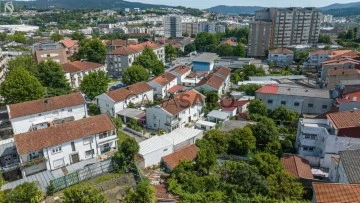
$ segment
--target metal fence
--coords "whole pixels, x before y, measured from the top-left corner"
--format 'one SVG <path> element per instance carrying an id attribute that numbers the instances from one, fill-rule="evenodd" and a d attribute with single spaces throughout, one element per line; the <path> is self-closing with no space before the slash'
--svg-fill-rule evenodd
<path id="1" fill-rule="evenodd" d="M 103 174 L 108 172 L 112 172 L 114 169 L 113 164 L 111 159 L 107 159 L 107 160 L 100 162 L 94 164 L 89 166 L 86 166 L 82 169 L 80 169 L 72 173 L 70 173 L 64 176 L 50 181 L 50 185 L 52 185 L 54 189 L 54 192 L 58 191 L 65 188 L 83 181 L 88 180 L 92 178 Z"/>

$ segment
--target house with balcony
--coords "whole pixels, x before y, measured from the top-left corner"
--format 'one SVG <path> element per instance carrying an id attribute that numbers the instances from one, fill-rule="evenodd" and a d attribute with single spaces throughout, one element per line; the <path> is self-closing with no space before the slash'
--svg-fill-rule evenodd
<path id="1" fill-rule="evenodd" d="M 97 105 L 99 106 L 101 113 L 108 113 L 112 117 L 117 117 L 117 113 L 122 110 L 128 107 L 129 104 L 132 103 L 136 105 L 143 105 L 149 103 L 153 101 L 153 88 L 145 82 L 140 82 L 132 85 L 108 92 L 97 96 L 96 99 Z"/>
<path id="2" fill-rule="evenodd" d="M 308 160 L 311 166 L 315 167 L 330 168 L 333 157 L 338 159 L 340 151 L 355 149 L 360 149 L 360 139 L 359 132 L 360 128 L 359 124 L 360 120 L 360 110 L 352 110 L 350 111 L 346 111 L 326 114 L 326 119 L 300 119 L 299 121 L 295 146 L 300 156 Z"/>
<path id="3" fill-rule="evenodd" d="M 154 96 L 157 98 L 162 98 L 162 99 L 170 95 L 169 89 L 170 89 L 177 85 L 177 81 L 178 81 L 176 76 L 169 72 L 165 72 L 160 75 L 147 82 L 147 84 L 151 86 L 153 89 Z"/>
<path id="4" fill-rule="evenodd" d="M 48 128 L 15 135 L 15 142 L 20 161 L 20 168 L 24 177 L 44 171 L 49 170 L 53 170 L 89 159 L 94 158 L 99 158 L 99 156 L 107 156 L 108 152 L 117 149 L 117 137 L 116 128 L 111 119 L 107 114 L 102 114 L 97 116 L 86 118 L 80 120 L 52 126 Z"/>
<path id="5" fill-rule="evenodd" d="M 0 143 L 0 161 L 1 171 L 2 175 L 5 180 L 9 181 L 20 178 L 21 176 L 21 172 L 19 169 L 19 165 L 20 161 L 17 152 L 14 140 L 14 138 L 10 138 L 10 139 L 1 140 Z"/>
<path id="6" fill-rule="evenodd" d="M 87 111 L 86 102 L 84 98 L 80 92 L 76 92 L 70 94 L 35 100 L 16 104 L 7 105 L 7 109 L 14 135 L 15 134 L 23 133 L 31 131 L 49 127 L 54 124 L 58 124 L 81 119 L 87 117 Z"/>
<path id="7" fill-rule="evenodd" d="M 62 64 L 62 67 L 65 73 L 65 75 L 70 84 L 71 84 L 72 88 L 79 88 L 80 84 L 83 79 L 84 76 L 94 71 L 102 71 L 106 72 L 106 66 L 103 64 L 96 63 L 84 61 L 74 61 L 68 63 Z"/>
<path id="8" fill-rule="evenodd" d="M 161 129 L 165 130 L 169 132 L 175 130 L 173 129 L 182 128 L 189 123 L 197 121 L 203 114 L 203 108 L 205 104 L 205 96 L 196 91 L 193 89 L 176 95 L 172 98 L 165 100 L 162 104 L 150 107 L 146 109 L 146 123 L 148 128 L 153 129 Z"/>

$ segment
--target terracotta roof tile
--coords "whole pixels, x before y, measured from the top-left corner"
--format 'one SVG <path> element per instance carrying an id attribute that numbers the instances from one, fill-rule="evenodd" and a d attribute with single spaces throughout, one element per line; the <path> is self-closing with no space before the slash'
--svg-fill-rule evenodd
<path id="1" fill-rule="evenodd" d="M 96 116 L 87 118 L 47 128 L 29 132 L 15 135 L 15 141 L 18 152 L 20 155 L 25 154 L 29 152 L 41 150 L 41 149 L 57 145 L 74 140 L 92 135 L 112 130 L 115 130 L 115 127 L 109 116 L 106 114 Z"/>
<path id="2" fill-rule="evenodd" d="M 336 100 L 339 104 L 342 103 L 356 102 L 360 102 L 360 91 L 355 91 L 357 92 L 354 92 L 346 94 L 343 95 L 342 98 L 337 98 Z"/>
<path id="3" fill-rule="evenodd" d="M 78 44 L 78 41 L 77 40 L 65 39 L 64 40 L 60 40 L 59 43 L 61 43 L 67 48 L 73 47 L 73 46 Z"/>
<path id="4" fill-rule="evenodd" d="M 215 89 L 216 90 L 220 89 L 222 84 L 226 81 L 221 77 L 215 74 L 209 74 L 209 75 L 200 80 L 200 81 L 197 85 L 197 86 L 201 86 L 206 84 L 207 85 Z"/>
<path id="5" fill-rule="evenodd" d="M 268 52 L 271 54 L 294 54 L 294 52 L 288 49 L 282 48 L 276 48 L 278 49 L 273 49 Z"/>
<path id="6" fill-rule="evenodd" d="M 185 87 L 181 85 L 176 85 L 167 90 L 169 93 L 175 93 L 179 91 L 184 89 Z"/>
<path id="7" fill-rule="evenodd" d="M 85 100 L 80 92 L 76 92 L 71 94 L 53 97 L 42 99 L 31 101 L 15 104 L 8 105 L 8 109 L 9 117 L 10 119 L 14 118 L 23 117 L 21 116 L 31 115 L 44 112 L 49 111 L 60 109 L 67 107 L 75 106 L 79 105 L 83 105 L 85 104 Z"/>
<path id="8" fill-rule="evenodd" d="M 215 68 L 214 72 L 219 75 L 224 77 L 225 78 L 229 76 L 230 76 L 231 72 L 232 71 L 228 68 L 224 67 L 220 67 L 216 69 Z"/>
<path id="9" fill-rule="evenodd" d="M 327 114 L 332 113 L 339 112 L 339 108 L 338 107 L 334 107 L 332 108 L 328 111 L 316 116 L 316 117 L 313 118 L 315 119 L 327 119 Z"/>
<path id="10" fill-rule="evenodd" d="M 204 103 L 205 101 L 205 96 L 204 96 L 192 88 L 191 90 L 178 94 L 173 98 L 164 101 L 161 105 L 162 108 L 173 115 L 175 115 L 184 110 L 189 108 L 189 107 L 199 103 Z"/>
<path id="11" fill-rule="evenodd" d="M 266 85 L 256 91 L 258 93 L 274 94 L 277 94 L 278 92 L 278 86 L 277 84 L 273 84 L 271 85 Z"/>
<path id="12" fill-rule="evenodd" d="M 150 86 L 145 82 L 141 82 L 130 85 L 126 87 L 111 91 L 105 94 L 108 96 L 116 102 L 122 101 L 129 97 L 143 93 L 151 90 L 153 88 Z"/>
<path id="13" fill-rule="evenodd" d="M 131 45 L 118 48 L 106 54 L 113 55 L 128 55 L 138 53 L 142 51 L 147 47 L 149 47 L 153 49 L 156 49 L 163 46 L 156 43 L 150 41 L 139 44 Z"/>
<path id="14" fill-rule="evenodd" d="M 317 203 L 359 203 L 360 201 L 360 184 L 346 184 L 330 183 L 326 183 L 314 182 L 313 185 L 314 197 Z"/>
<path id="15" fill-rule="evenodd" d="M 197 154 L 199 150 L 199 148 L 194 145 L 190 145 L 179 150 L 162 158 L 165 163 L 166 163 L 170 170 L 172 170 L 179 164 L 181 160 L 193 161 L 196 157 Z"/>
<path id="16" fill-rule="evenodd" d="M 71 62 L 63 64 L 62 65 L 63 70 L 68 73 L 73 73 L 83 71 L 85 71 L 97 69 L 104 66 L 104 64 L 95 63 L 91 62 L 83 61 L 73 61 L 75 62 Z"/>
<path id="17" fill-rule="evenodd" d="M 295 176 L 300 178 L 313 179 L 313 177 L 310 166 L 308 161 L 296 155 L 285 155 L 281 158 L 281 162 L 283 166 L 285 171 Z"/>
<path id="18" fill-rule="evenodd" d="M 175 79 L 176 79 L 176 76 L 168 72 L 164 72 L 164 73 L 156 77 L 151 80 L 152 81 L 163 86 L 167 85 L 168 84 Z"/>
<path id="19" fill-rule="evenodd" d="M 350 110 L 352 111 L 346 111 L 333 113 L 327 114 L 327 117 L 337 130 L 338 129 L 355 127 L 360 127 L 360 110 L 354 110 L 356 111 Z"/>
<path id="20" fill-rule="evenodd" d="M 180 66 L 177 66 L 169 71 L 171 72 L 175 72 L 181 75 L 182 75 L 188 72 L 189 70 L 190 72 L 190 67 L 188 66 L 182 65 L 178 65 Z"/>
<path id="21" fill-rule="evenodd" d="M 114 39 L 116 40 L 110 40 L 106 42 L 106 45 L 109 46 L 126 46 L 126 40 L 118 39 Z"/>

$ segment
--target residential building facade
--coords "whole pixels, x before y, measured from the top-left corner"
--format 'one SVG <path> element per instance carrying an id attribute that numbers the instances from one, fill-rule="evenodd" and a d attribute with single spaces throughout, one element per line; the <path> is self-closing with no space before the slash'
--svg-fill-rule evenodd
<path id="1" fill-rule="evenodd" d="M 181 16 L 171 15 L 169 15 L 164 17 L 164 23 L 163 21 L 164 29 L 164 36 L 167 38 L 178 38 L 182 37 L 182 20 Z"/>
<path id="2" fill-rule="evenodd" d="M 273 49 L 269 51 L 268 57 L 268 61 L 274 63 L 274 65 L 282 67 L 289 66 L 293 64 L 294 60 L 294 52 L 288 49 L 282 48 L 276 48 L 278 49 Z"/>
<path id="3" fill-rule="evenodd" d="M 266 51 L 270 49 L 271 47 L 271 40 L 272 26 L 271 22 L 263 21 L 254 21 L 249 24 L 249 31 L 248 42 L 247 57 L 265 57 L 266 55 Z"/>
<path id="4" fill-rule="evenodd" d="M 60 43 L 45 41 L 47 42 L 42 42 L 33 46 L 33 54 L 36 62 L 39 63 L 42 61 L 45 61 L 52 60 L 61 64 L 67 63 L 68 62 L 67 57 L 67 55 L 65 47 Z"/>
<path id="5" fill-rule="evenodd" d="M 169 72 L 164 72 L 164 73 L 158 76 L 147 82 L 147 84 L 151 86 L 153 89 L 153 91 L 154 97 L 159 98 L 164 98 L 168 96 L 169 96 L 169 94 L 168 90 L 176 85 L 178 80 L 176 76 Z"/>

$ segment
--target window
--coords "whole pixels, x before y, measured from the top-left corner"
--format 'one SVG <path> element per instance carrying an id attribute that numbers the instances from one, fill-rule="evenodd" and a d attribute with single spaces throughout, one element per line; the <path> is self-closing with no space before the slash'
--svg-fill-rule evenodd
<path id="1" fill-rule="evenodd" d="M 90 144 L 92 140 L 90 139 L 92 138 L 84 138 L 83 140 L 83 144 L 86 145 Z"/>
<path id="2" fill-rule="evenodd" d="M 54 168 L 58 168 L 64 166 L 65 165 L 64 160 L 62 157 L 61 159 L 55 160 L 53 162 Z"/>
<path id="3" fill-rule="evenodd" d="M 106 107 L 109 107 L 109 103 L 106 103 Z"/>
<path id="4" fill-rule="evenodd" d="M 86 158 L 91 157 L 94 153 L 94 149 L 86 151 L 85 152 L 85 156 Z"/>
<path id="5" fill-rule="evenodd" d="M 273 100 L 268 100 L 268 103 L 271 104 L 273 103 Z"/>
<path id="6" fill-rule="evenodd" d="M 286 105 L 286 101 L 281 101 L 282 106 L 283 105 Z"/>
<path id="7" fill-rule="evenodd" d="M 154 122 L 153 126 L 156 128 L 157 126 Z"/>
<path id="8" fill-rule="evenodd" d="M 307 146 L 303 146 L 303 151 L 312 151 L 310 152 L 314 151 L 314 147 Z"/>
<path id="9" fill-rule="evenodd" d="M 167 151 L 169 149 L 165 149 L 162 151 Z"/>
<path id="10" fill-rule="evenodd" d="M 308 107 L 312 108 L 313 106 L 314 105 L 310 103 L 309 102 Z"/>
<path id="11" fill-rule="evenodd" d="M 71 108 L 69 109 L 68 110 L 69 113 L 73 111 L 72 110 Z"/>
<path id="12" fill-rule="evenodd" d="M 105 133 L 101 133 L 99 136 L 99 139 L 102 139 L 107 137 L 111 135 L 110 134 L 109 132 L 103 132 Z"/>
<path id="13" fill-rule="evenodd" d="M 74 142 L 71 142 L 72 151 L 76 151 L 75 144 Z"/>
<path id="14" fill-rule="evenodd" d="M 317 136 L 318 135 L 312 134 L 304 134 L 304 138 L 307 139 L 315 140 Z"/>
<path id="15" fill-rule="evenodd" d="M 327 105 L 322 105 L 323 110 L 324 109 L 327 109 Z"/>
<path id="16" fill-rule="evenodd" d="M 155 114 L 153 116 L 153 120 L 157 120 L 155 119 L 157 118 Z"/>
<path id="17" fill-rule="evenodd" d="M 39 115 L 38 113 L 38 116 L 42 116 L 41 112 Z"/>
<path id="18" fill-rule="evenodd" d="M 294 105 L 295 106 L 299 106 L 300 105 L 299 102 L 295 102 Z"/>
<path id="19" fill-rule="evenodd" d="M 54 154 L 58 153 L 62 151 L 62 148 L 60 144 L 59 146 L 53 147 L 52 150 L 52 154 Z"/>

